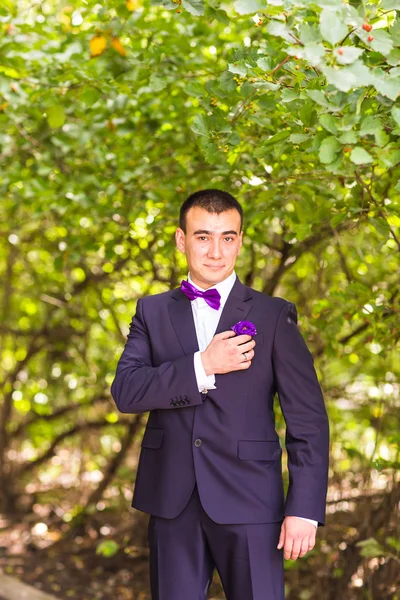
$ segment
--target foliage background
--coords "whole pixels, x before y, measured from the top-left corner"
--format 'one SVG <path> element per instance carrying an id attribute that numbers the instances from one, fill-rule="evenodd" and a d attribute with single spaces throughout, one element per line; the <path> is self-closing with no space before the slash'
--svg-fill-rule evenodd
<path id="1" fill-rule="evenodd" d="M 399 599 L 400 559 L 398 505 L 400 499 L 399 466 L 399 266 L 400 4 L 395 0 L 360 2 L 289 0 L 220 2 L 216 0 L 117 0 L 76 2 L 4 0 L 0 9 L 0 59 L 1 321 L 0 498 L 8 571 L 68 598 L 149 598 L 146 575 L 145 516 L 128 512 L 144 418 L 118 414 L 108 391 L 138 297 L 176 287 L 186 272 L 183 257 L 175 250 L 174 237 L 179 206 L 190 192 L 207 187 L 226 189 L 238 198 L 245 210 L 245 245 L 236 270 L 246 285 L 296 302 L 301 330 L 314 357 L 331 421 L 331 468 L 327 526 L 318 531 L 318 547 L 304 559 L 286 564 L 288 600 Z M 283 442 L 284 424 L 281 414 L 277 422 Z M 216 577 L 214 597 L 222 597 Z M 64 576 L 56 566 L 62 556 Z"/>

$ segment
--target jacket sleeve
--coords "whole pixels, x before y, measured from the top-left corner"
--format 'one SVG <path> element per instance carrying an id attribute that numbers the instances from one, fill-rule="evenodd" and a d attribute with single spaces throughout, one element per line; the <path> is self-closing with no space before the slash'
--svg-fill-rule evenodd
<path id="1" fill-rule="evenodd" d="M 125 413 L 141 413 L 156 409 L 171 409 L 180 408 L 202 404 L 204 396 L 198 391 L 194 368 L 194 354 L 185 355 L 177 359 L 165 362 L 155 368 L 152 364 L 151 344 L 143 313 L 143 299 L 138 299 L 136 313 L 132 319 L 126 344 L 118 363 L 115 376 L 111 386 L 111 394 L 120 412 Z"/>
<path id="2" fill-rule="evenodd" d="M 285 441 L 288 457 L 289 485 L 285 503 L 285 516 L 292 515 L 318 520 L 318 526 L 325 526 L 326 499 L 328 483 L 329 457 L 329 423 L 323 397 L 314 366 L 313 358 L 297 326 L 297 311 L 294 303 L 286 302 L 279 315 L 275 332 L 273 348 L 273 363 L 275 384 L 286 425 L 286 434 Z"/>

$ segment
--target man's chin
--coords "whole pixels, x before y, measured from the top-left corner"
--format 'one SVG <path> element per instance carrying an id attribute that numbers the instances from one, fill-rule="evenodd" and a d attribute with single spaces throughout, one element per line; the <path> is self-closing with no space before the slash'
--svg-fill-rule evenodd
<path id="1" fill-rule="evenodd" d="M 226 277 L 226 269 L 223 267 L 219 268 L 207 268 L 202 274 L 203 279 L 211 284 L 213 284 L 217 283 L 222 280 Z"/>

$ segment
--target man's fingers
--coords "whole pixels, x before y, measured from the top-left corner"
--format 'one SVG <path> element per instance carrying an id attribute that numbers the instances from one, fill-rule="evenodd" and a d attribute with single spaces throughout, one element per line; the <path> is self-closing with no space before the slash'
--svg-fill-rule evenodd
<path id="1" fill-rule="evenodd" d="M 239 369 L 243 370 L 247 369 L 251 366 L 251 362 L 249 359 L 248 361 L 244 361 L 239 363 Z"/>
<path id="2" fill-rule="evenodd" d="M 291 559 L 296 561 L 299 556 L 301 549 L 302 543 L 302 539 L 294 539 L 292 546 L 291 552 L 291 556 L 288 558 L 292 558 Z"/>
<path id="3" fill-rule="evenodd" d="M 236 335 L 235 343 L 236 341 L 238 345 L 251 341 L 252 337 L 251 335 L 247 334 L 242 334 L 237 336 Z"/>
<path id="4" fill-rule="evenodd" d="M 228 330 L 220 333 L 213 337 L 221 337 L 221 339 L 227 339 L 236 336 L 235 332 L 232 330 Z"/>
<path id="5" fill-rule="evenodd" d="M 284 553 L 284 558 L 287 560 L 291 558 L 292 556 L 293 543 L 294 543 L 293 537 L 287 535 L 285 536 Z"/>
<path id="6" fill-rule="evenodd" d="M 301 546 L 301 547 L 299 556 L 301 557 L 305 556 L 309 549 L 309 544 L 310 538 L 306 537 L 302 539 Z"/>

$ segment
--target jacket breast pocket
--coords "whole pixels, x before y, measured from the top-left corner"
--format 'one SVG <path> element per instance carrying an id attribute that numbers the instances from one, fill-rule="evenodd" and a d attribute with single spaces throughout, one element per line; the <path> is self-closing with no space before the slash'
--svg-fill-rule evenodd
<path id="1" fill-rule="evenodd" d="M 163 429 L 155 428 L 151 428 L 147 427 L 143 436 L 141 444 L 142 447 L 156 449 L 160 447 L 162 442 L 164 431 Z"/>
<path id="2" fill-rule="evenodd" d="M 249 460 L 272 461 L 279 459 L 282 454 L 282 449 L 279 440 L 238 440 L 238 457 L 242 460 Z"/>

